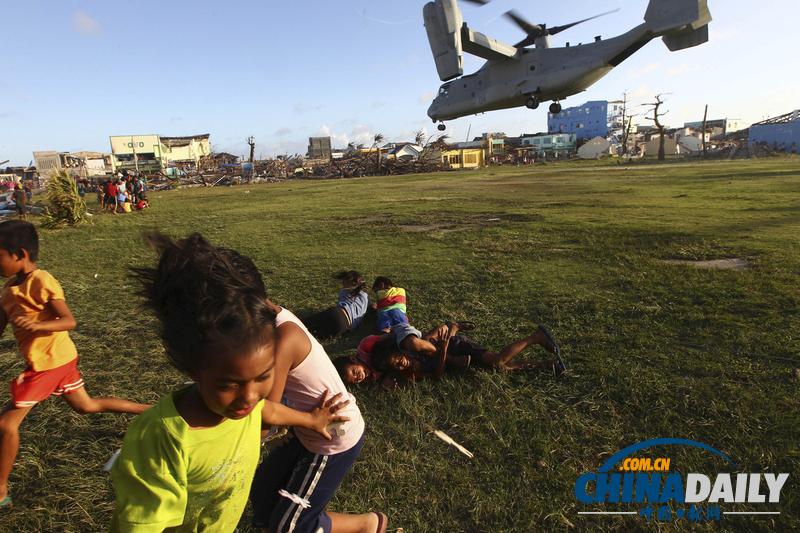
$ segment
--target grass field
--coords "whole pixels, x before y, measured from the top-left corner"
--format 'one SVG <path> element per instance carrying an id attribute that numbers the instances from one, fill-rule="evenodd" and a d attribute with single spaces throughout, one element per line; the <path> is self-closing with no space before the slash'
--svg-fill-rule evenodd
<path id="1" fill-rule="evenodd" d="M 263 272 L 270 299 L 302 316 L 332 305 L 339 287 L 331 275 L 341 269 L 358 269 L 369 282 L 377 275 L 389 276 L 408 291 L 410 321 L 422 330 L 448 319 L 473 320 L 479 327 L 469 336 L 494 350 L 531 333 L 539 322 L 547 325 L 561 345 L 571 372 L 558 378 L 545 371 L 510 373 L 477 368 L 451 373 L 440 383 L 405 384 L 391 394 L 369 386 L 353 389 L 367 423 L 368 437 L 361 456 L 328 508 L 340 512 L 384 511 L 390 518 L 390 531 L 402 526 L 405 532 L 650 531 L 795 531 L 800 529 L 800 490 L 795 478 L 800 460 L 800 356 L 798 268 L 800 264 L 800 157 L 726 162 L 582 162 L 398 177 L 284 183 L 152 193 L 150 211 L 126 215 L 95 215 L 91 227 L 41 233 L 40 265 L 60 281 L 79 327 L 71 334 L 82 356 L 79 365 L 91 395 L 114 395 L 152 403 L 186 381 L 166 364 L 151 318 L 142 308 L 127 266 L 153 264 L 155 257 L 141 242 L 140 232 L 157 228 L 177 238 L 201 231 L 212 243 L 233 248 L 252 258 Z M 21 428 L 21 449 L 10 480 L 14 506 L 0 509 L 0 531 L 96 532 L 105 530 L 114 506 L 113 486 L 101 467 L 122 441 L 130 416 L 73 414 L 61 400 L 49 400 L 33 409 Z M 790 472 L 779 504 L 719 504 L 723 511 L 780 511 L 781 515 L 723 515 L 719 521 L 647 521 L 639 515 L 578 515 L 588 511 L 640 511 L 646 504 L 584 504 L 575 499 L 574 485 L 581 473 L 594 472 L 615 453 L 640 441 L 668 437 L 699 441 L 729 456 L 741 472 Z M 638 457 L 671 457 L 671 472 L 715 474 L 732 471 L 719 456 L 691 447 L 671 445 L 638 453 Z M 23 368 L 9 327 L 0 341 L 0 382 L 9 383 Z M 354 354 L 359 340 L 373 331 L 369 320 L 357 333 L 325 344 L 331 357 Z M 747 270 L 703 269 L 664 260 L 704 260 L 745 258 Z M 470 460 L 432 435 L 442 429 L 476 455 Z M 547 358 L 538 346 L 521 356 L 532 359 Z M 250 532 L 246 513 L 239 531 Z"/>

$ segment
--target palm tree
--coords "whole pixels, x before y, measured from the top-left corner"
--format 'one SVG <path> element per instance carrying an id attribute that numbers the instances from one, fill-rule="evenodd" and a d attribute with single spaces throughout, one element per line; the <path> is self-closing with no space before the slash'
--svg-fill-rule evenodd
<path id="1" fill-rule="evenodd" d="M 381 152 L 380 143 L 384 143 L 384 136 L 380 133 L 374 135 L 373 149 L 377 149 L 376 168 L 376 173 L 380 173 L 381 167 Z"/>

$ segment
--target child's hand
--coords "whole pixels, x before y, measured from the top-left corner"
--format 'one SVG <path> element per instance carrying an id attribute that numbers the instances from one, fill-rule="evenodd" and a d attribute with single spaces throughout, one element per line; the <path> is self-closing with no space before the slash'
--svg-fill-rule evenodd
<path id="1" fill-rule="evenodd" d="M 24 316 L 19 316 L 12 319 L 11 321 L 13 325 L 21 329 L 28 331 L 39 331 L 39 323 L 36 322 Z"/>
<path id="2" fill-rule="evenodd" d="M 433 334 L 432 339 L 438 340 L 440 341 L 444 339 L 448 339 L 453 336 L 453 333 L 447 325 L 443 324 L 436 327 Z"/>
<path id="3" fill-rule="evenodd" d="M 381 387 L 385 390 L 393 390 L 397 389 L 398 385 L 396 380 L 390 376 L 385 376 L 381 381 Z"/>
<path id="4" fill-rule="evenodd" d="M 321 397 L 318 406 L 310 413 L 313 420 L 313 429 L 319 433 L 328 440 L 332 440 L 331 436 L 328 432 L 327 428 L 331 423 L 338 422 L 347 422 L 351 418 L 334 414 L 350 403 L 350 400 L 336 403 L 344 393 L 339 393 L 334 396 L 327 398 L 329 390 L 325 390 Z"/>

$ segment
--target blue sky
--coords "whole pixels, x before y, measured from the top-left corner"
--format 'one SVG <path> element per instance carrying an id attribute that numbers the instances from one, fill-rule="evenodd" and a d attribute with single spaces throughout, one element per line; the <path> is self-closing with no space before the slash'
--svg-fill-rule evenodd
<path id="1" fill-rule="evenodd" d="M 4 2 L 1 9 L 4 35 L 0 58 L 0 162 L 10 158 L 8 165 L 27 165 L 38 150 L 110 152 L 108 136 L 157 133 L 168 137 L 210 133 L 213 149 L 240 155 L 249 152 L 245 138 L 255 136 L 257 157 L 305 153 L 309 136 L 331 135 L 334 147 L 344 148 L 349 141 L 369 143 L 377 132 L 394 141 L 412 140 L 416 131 L 437 132 L 425 111 L 440 84 L 422 23 L 423 1 L 352 0 L 295 2 L 180 0 L 168 1 L 29 0 Z M 564 107 L 592 100 L 617 100 L 627 91 L 635 103 L 649 102 L 661 92 L 669 112 L 663 119 L 671 127 L 702 118 L 703 106 L 709 104 L 709 118 L 738 118 L 750 123 L 799 108 L 796 22 L 800 7 L 789 0 L 707 1 L 713 18 L 710 43 L 671 54 L 660 40 L 654 40 L 587 91 L 563 101 Z M 612 0 L 602 3 L 585 0 L 496 0 L 483 7 L 462 3 L 463 19 L 474 29 L 513 45 L 524 34 L 500 15 L 514 7 L 535 23 L 561 25 L 617 7 L 621 10 L 553 36 L 553 46 L 591 42 L 596 34 L 608 39 L 641 24 L 648 0 Z M 546 105 L 534 111 L 521 108 L 471 116 L 448 122 L 447 134 L 459 141 L 485 132 L 532 133 L 546 130 Z M 465 73 L 475 72 L 484 61 L 465 54 Z"/>

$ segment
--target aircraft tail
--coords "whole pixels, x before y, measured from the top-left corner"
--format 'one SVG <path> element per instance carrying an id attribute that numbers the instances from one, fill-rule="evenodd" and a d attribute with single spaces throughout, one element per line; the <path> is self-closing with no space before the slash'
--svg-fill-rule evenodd
<path id="1" fill-rule="evenodd" d="M 707 6 L 707 0 L 651 0 L 646 11 L 645 20 L 650 30 L 657 35 L 661 35 L 664 42 L 671 51 L 679 50 L 699 45 L 708 41 L 708 24 L 712 19 Z"/>

